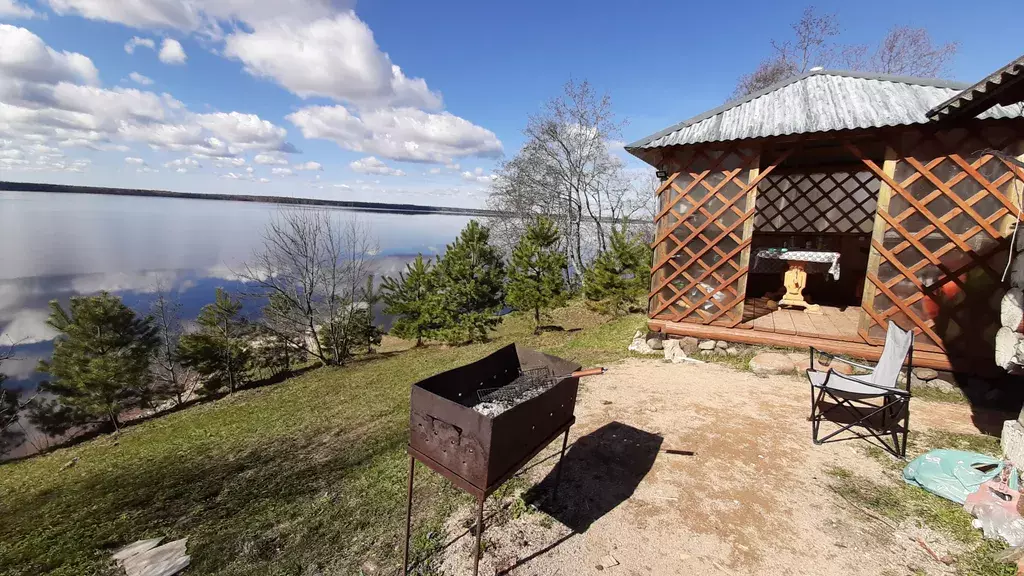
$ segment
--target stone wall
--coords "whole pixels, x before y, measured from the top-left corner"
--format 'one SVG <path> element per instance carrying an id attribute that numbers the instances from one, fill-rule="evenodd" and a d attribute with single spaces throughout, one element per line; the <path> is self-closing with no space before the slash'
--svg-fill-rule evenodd
<path id="1" fill-rule="evenodd" d="M 1019 230 L 1013 248 L 1013 256 L 1008 280 L 1010 287 L 1002 298 L 1000 312 L 1001 327 L 996 336 L 995 360 L 997 364 L 1011 373 L 1024 373 L 1024 231 Z"/>

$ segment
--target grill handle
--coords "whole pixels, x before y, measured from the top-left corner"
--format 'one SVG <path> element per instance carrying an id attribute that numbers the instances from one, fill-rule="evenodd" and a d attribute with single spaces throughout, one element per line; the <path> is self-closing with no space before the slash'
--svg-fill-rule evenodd
<path id="1" fill-rule="evenodd" d="M 582 377 L 602 375 L 608 370 L 604 367 L 597 367 L 599 368 L 586 369 L 573 372 L 568 376 L 577 378 Z"/>

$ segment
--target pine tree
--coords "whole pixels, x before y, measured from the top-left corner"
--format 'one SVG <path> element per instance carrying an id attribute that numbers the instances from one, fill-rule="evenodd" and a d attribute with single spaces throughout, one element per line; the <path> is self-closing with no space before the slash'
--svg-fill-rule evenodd
<path id="1" fill-rule="evenodd" d="M 430 266 L 430 259 L 425 260 L 420 253 L 411 263 L 407 264 L 405 272 L 399 274 L 398 278 L 385 277 L 382 282 L 382 297 L 385 304 L 384 313 L 395 317 L 390 332 L 400 338 L 415 339 L 417 347 L 422 345 L 424 338 L 432 335 L 437 329 L 437 308 L 439 304 L 436 294 L 436 270 Z"/>
<path id="2" fill-rule="evenodd" d="M 521 311 L 533 311 L 535 333 L 539 332 L 542 311 L 564 304 L 567 296 L 565 289 L 563 273 L 567 265 L 565 256 L 559 249 L 559 231 L 551 219 L 540 216 L 529 226 L 512 253 L 508 279 L 508 304 Z"/>
<path id="3" fill-rule="evenodd" d="M 23 443 L 24 433 L 15 426 L 19 423 L 21 406 L 18 392 L 4 387 L 3 383 L 7 378 L 6 374 L 0 373 L 0 456 Z M 0 360 L 4 359 L 0 355 Z"/>
<path id="4" fill-rule="evenodd" d="M 92 296 L 71 298 L 68 311 L 55 300 L 50 303 L 51 312 L 46 324 L 59 332 L 51 359 L 39 363 L 38 370 L 50 376 L 49 380 L 41 384 L 40 390 L 52 396 L 52 400 L 39 402 L 33 409 L 33 420 L 45 424 L 40 427 L 52 432 L 62 432 L 76 425 L 106 421 L 116 430 L 119 426 L 119 416 L 124 410 L 144 405 L 149 397 L 148 381 L 150 362 L 159 341 L 156 327 L 151 316 L 140 317 L 117 297 L 105 292 Z"/>
<path id="5" fill-rule="evenodd" d="M 246 367 L 249 359 L 248 338 L 250 332 L 248 324 L 241 316 L 242 304 L 221 288 L 217 288 L 214 302 L 203 307 L 196 321 L 199 328 L 197 332 L 182 335 L 180 342 L 180 357 L 183 364 L 197 372 L 203 379 L 205 391 L 211 393 L 226 386 L 231 394 L 247 382 L 248 378 Z"/>
<path id="6" fill-rule="evenodd" d="M 650 271 L 651 251 L 639 238 L 629 236 L 624 223 L 620 228 L 613 227 L 608 250 L 600 254 L 584 272 L 584 294 L 594 307 L 606 313 L 614 314 L 642 310 L 645 306 L 646 297 L 650 282 Z"/>
<path id="7" fill-rule="evenodd" d="M 489 231 L 473 219 L 461 232 L 459 237 L 447 247 L 437 266 L 439 288 L 441 324 L 440 336 L 451 345 L 486 339 L 488 330 L 494 327 L 501 319 L 497 316 L 503 306 L 505 273 L 504 264 L 496 248 L 489 244 Z"/>

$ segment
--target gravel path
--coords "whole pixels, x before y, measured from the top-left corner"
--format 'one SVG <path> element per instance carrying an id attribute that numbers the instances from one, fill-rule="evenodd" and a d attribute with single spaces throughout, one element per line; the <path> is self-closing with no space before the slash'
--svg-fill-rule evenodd
<path id="1" fill-rule="evenodd" d="M 846 575 L 906 574 L 915 566 L 926 567 L 929 574 L 951 573 L 951 569 L 934 561 L 911 539 L 921 534 L 940 555 L 952 545 L 923 528 L 903 527 L 895 531 L 855 508 L 828 488 L 827 467 L 838 464 L 860 475 L 881 480 L 888 474 L 876 460 L 866 456 L 860 441 L 813 446 L 810 437 L 808 384 L 794 376 L 760 377 L 718 365 L 668 364 L 655 360 L 631 359 L 610 367 L 605 377 L 584 379 L 559 499 L 538 506 L 550 516 L 530 514 L 485 528 L 486 551 L 480 574 L 551 575 L 783 574 Z M 940 428 L 961 432 L 974 431 L 969 406 L 913 401 L 911 420 L 914 429 Z M 449 576 L 471 574 L 472 537 L 462 537 L 446 549 L 442 569 Z M 536 461 L 525 475 L 539 495 L 547 495 L 555 457 Z M 469 507 L 452 516 L 448 532 L 456 535 L 472 524 L 473 512 Z M 539 458 L 552 455 L 555 446 L 550 446 Z"/>

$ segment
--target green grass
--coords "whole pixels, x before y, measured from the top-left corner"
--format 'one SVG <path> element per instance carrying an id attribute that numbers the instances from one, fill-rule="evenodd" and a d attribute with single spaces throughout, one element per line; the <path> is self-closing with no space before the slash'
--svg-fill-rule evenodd
<path id="1" fill-rule="evenodd" d="M 609 321 L 577 305 L 556 312 L 552 322 L 581 331 L 547 332 L 535 337 L 527 320 L 513 316 L 504 323 L 491 342 L 456 348 L 433 346 L 367 360 L 341 368 L 320 368 L 273 386 L 249 390 L 124 429 L 120 435 L 103 437 L 45 455 L 0 466 L 0 575 L 88 575 L 109 573 L 108 557 L 113 550 L 135 540 L 154 536 L 189 537 L 190 573 L 252 576 L 325 573 L 358 574 L 367 561 L 383 572 L 393 572 L 400 564 L 408 460 L 404 450 L 407 438 L 409 385 L 422 378 L 476 359 L 513 340 L 588 364 L 622 359 L 633 331 L 644 323 L 640 316 L 627 316 Z M 463 496 L 434 474 L 418 468 L 414 552 L 421 574 L 432 574 L 431 555 L 445 543 L 444 521 Z M 78 464 L 62 471 L 61 466 L 75 458 Z"/>
<path id="2" fill-rule="evenodd" d="M 848 501 L 894 521 L 916 520 L 966 546 L 966 551 L 957 557 L 955 566 L 958 574 L 977 576 L 1008 576 L 1016 574 L 1016 566 L 993 561 L 992 555 L 1008 547 L 1002 541 L 982 540 L 981 531 L 971 526 L 972 517 L 960 505 L 903 482 L 901 475 L 905 463 L 894 459 L 877 447 L 866 447 L 868 456 L 878 460 L 893 478 L 892 482 L 879 483 L 857 475 L 847 469 L 837 466 L 827 467 L 825 472 L 831 479 L 830 488 Z M 973 451 L 993 455 L 999 454 L 999 439 L 987 436 L 933 431 L 926 433 L 912 433 L 908 441 L 908 454 L 919 454 L 938 447 Z"/>

